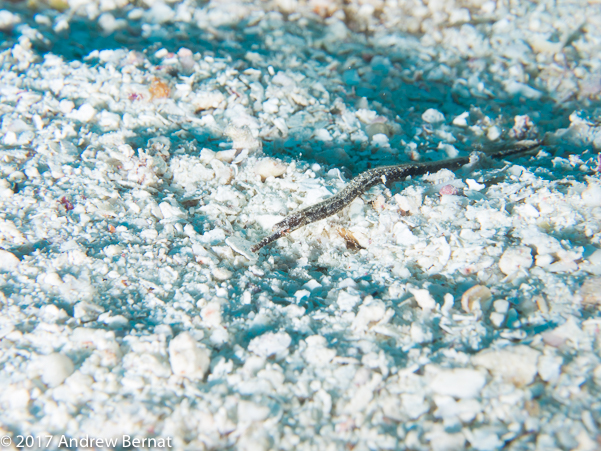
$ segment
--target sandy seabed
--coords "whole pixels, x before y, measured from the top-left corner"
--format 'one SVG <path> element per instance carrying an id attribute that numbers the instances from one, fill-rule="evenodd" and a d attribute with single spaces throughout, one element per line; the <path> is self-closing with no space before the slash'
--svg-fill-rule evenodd
<path id="1" fill-rule="evenodd" d="M 601 5 L 598 1 L 406 0 L 216 1 L 38 0 L 0 1 L 0 445 L 7 449 L 88 449 L 92 439 L 96 449 L 259 450 L 598 450 L 601 446 L 601 159 Z M 473 162 L 456 172 L 446 170 L 372 188 L 336 215 L 297 230 L 255 254 L 249 250 L 288 214 L 332 196 L 363 170 L 384 165 L 432 161 L 471 155 Z M 497 162 L 485 154 L 527 139 L 543 143 L 535 152 Z"/>

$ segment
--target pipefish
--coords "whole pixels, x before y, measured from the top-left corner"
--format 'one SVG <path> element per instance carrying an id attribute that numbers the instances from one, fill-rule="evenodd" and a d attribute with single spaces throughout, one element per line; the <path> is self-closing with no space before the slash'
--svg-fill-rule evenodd
<path id="1" fill-rule="evenodd" d="M 356 198 L 372 187 L 381 183 L 386 185 L 404 179 L 409 176 L 416 176 L 434 172 L 444 169 L 454 170 L 469 163 L 475 154 L 473 153 L 469 156 L 432 162 L 418 163 L 412 163 L 380 167 L 367 170 L 353 178 L 346 187 L 333 196 L 321 202 L 298 211 L 291 214 L 273 226 L 273 233 L 262 240 L 250 249 L 254 252 L 258 252 L 263 247 L 301 227 L 328 217 L 338 212 L 348 205 Z M 540 146 L 541 142 L 531 140 L 517 142 L 511 148 L 485 154 L 489 157 L 499 159 L 528 152 Z"/>

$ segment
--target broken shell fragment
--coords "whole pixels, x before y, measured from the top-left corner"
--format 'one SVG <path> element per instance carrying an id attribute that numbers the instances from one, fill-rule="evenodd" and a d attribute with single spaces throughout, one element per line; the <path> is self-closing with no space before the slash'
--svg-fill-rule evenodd
<path id="1" fill-rule="evenodd" d="M 338 231 L 339 235 L 345 240 L 347 249 L 356 250 L 361 249 L 365 249 L 365 247 L 361 245 L 357 238 L 355 237 L 353 233 L 348 230 L 343 228 L 339 228 Z"/>
<path id="2" fill-rule="evenodd" d="M 256 164 L 254 169 L 255 173 L 261 177 L 261 181 L 265 181 L 269 177 L 280 177 L 285 173 L 287 169 L 286 165 L 274 159 L 270 158 L 267 158 L 260 161 Z"/>
<path id="3" fill-rule="evenodd" d="M 531 249 L 528 247 L 519 247 L 509 248 L 504 252 L 499 261 L 499 268 L 505 275 L 510 275 L 520 270 L 527 269 L 531 267 L 533 263 L 533 259 L 531 253 Z"/>
<path id="4" fill-rule="evenodd" d="M 466 291 L 462 296 L 461 303 L 463 310 L 469 313 L 474 313 L 478 317 L 480 317 L 482 313 L 488 310 L 492 297 L 492 293 L 488 287 L 481 285 L 476 285 Z"/>
<path id="5" fill-rule="evenodd" d="M 595 277 L 586 279 L 580 288 L 579 293 L 582 298 L 582 303 L 586 305 L 601 305 L 601 277 Z"/>

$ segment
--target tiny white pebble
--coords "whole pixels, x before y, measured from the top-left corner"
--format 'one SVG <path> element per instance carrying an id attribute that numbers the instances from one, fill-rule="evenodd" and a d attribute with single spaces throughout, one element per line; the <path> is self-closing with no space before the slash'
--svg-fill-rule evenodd
<path id="1" fill-rule="evenodd" d="M 74 317 L 84 322 L 92 321 L 97 319 L 104 311 L 102 307 L 98 305 L 88 301 L 81 301 L 74 305 Z"/>
<path id="2" fill-rule="evenodd" d="M 272 332 L 268 332 L 252 339 L 248 346 L 248 350 L 262 357 L 268 357 L 281 354 L 286 353 L 291 343 L 291 338 L 287 333 L 283 332 L 274 333 Z"/>
<path id="3" fill-rule="evenodd" d="M 192 380 L 197 379 L 202 379 L 209 368 L 210 362 L 210 351 L 204 348 L 200 348 L 196 342 L 189 333 L 183 332 L 169 342 L 169 360 L 173 374 L 177 376 L 182 376 Z"/>
<path id="4" fill-rule="evenodd" d="M 231 278 L 233 274 L 232 271 L 228 270 L 229 269 L 219 267 L 215 267 L 212 271 L 214 277 L 218 280 L 222 281 L 227 280 Z"/>
<path id="5" fill-rule="evenodd" d="M 53 353 L 46 356 L 41 357 L 39 363 L 42 371 L 41 376 L 42 381 L 49 387 L 55 387 L 63 383 L 64 380 L 73 373 L 74 369 L 73 363 L 69 357 L 59 353 Z"/>
<path id="6" fill-rule="evenodd" d="M 436 304 L 434 299 L 427 289 L 415 289 L 411 291 L 417 303 L 422 310 L 431 310 L 435 308 Z"/>
<path id="7" fill-rule="evenodd" d="M 485 186 L 484 184 L 481 184 L 472 179 L 466 179 L 466 182 L 470 190 L 479 191 L 486 187 Z"/>
<path id="8" fill-rule="evenodd" d="M 499 267 L 502 272 L 507 275 L 511 275 L 517 271 L 527 269 L 531 267 L 533 263 L 533 259 L 531 253 L 531 249 L 527 247 L 514 247 L 506 250 L 501 257 L 499 261 Z"/>
<path id="9" fill-rule="evenodd" d="M 445 119 L 444 114 L 439 111 L 435 109 L 430 108 L 425 111 L 422 115 L 422 119 L 426 122 L 431 123 L 436 123 L 443 122 Z"/>
<path id="10" fill-rule="evenodd" d="M 338 293 L 337 303 L 340 309 L 344 311 L 349 311 L 353 309 L 355 305 L 356 305 L 361 301 L 361 297 L 353 290 L 343 290 Z"/>
<path id="11" fill-rule="evenodd" d="M 286 171 L 287 167 L 286 165 L 271 158 L 266 158 L 261 160 L 255 165 L 254 169 L 255 173 L 261 177 L 261 181 L 265 181 L 269 177 L 279 177 L 283 175 Z"/>
<path id="12" fill-rule="evenodd" d="M 104 248 L 104 250 L 105 254 L 109 257 L 113 257 L 118 255 L 122 253 L 123 249 L 121 246 L 117 245 L 110 245 Z"/>
<path id="13" fill-rule="evenodd" d="M 446 370 L 442 371 L 436 375 L 430 384 L 430 389 L 434 392 L 440 395 L 446 395 L 458 398 L 473 398 L 479 395 L 480 392 L 486 383 L 486 376 L 480 371 L 469 369 L 454 369 L 452 370 Z"/>
<path id="14" fill-rule="evenodd" d="M 11 271 L 17 268 L 20 262 L 20 261 L 15 255 L 10 252 L 0 249 L 0 271 Z"/>

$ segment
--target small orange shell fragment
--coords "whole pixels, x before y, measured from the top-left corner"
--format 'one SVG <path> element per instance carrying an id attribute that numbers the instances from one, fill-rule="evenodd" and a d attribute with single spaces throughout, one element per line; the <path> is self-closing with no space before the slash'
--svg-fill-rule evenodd
<path id="1" fill-rule="evenodd" d="M 159 99 L 164 98 L 168 98 L 170 95 L 170 89 L 168 85 L 163 81 L 157 78 L 154 78 L 149 88 L 149 91 L 153 99 L 157 98 Z"/>

